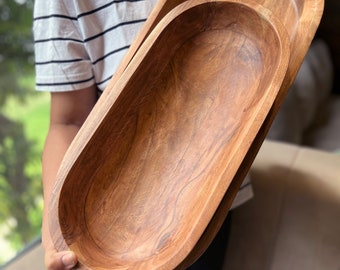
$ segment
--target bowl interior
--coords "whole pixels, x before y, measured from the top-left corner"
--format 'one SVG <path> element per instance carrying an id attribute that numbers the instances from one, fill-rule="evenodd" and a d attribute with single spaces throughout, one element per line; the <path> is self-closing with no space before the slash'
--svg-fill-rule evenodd
<path id="1" fill-rule="evenodd" d="M 115 89 L 119 95 L 106 114 L 99 119 L 97 115 L 90 115 L 88 121 L 100 121 L 90 138 L 78 138 L 77 144 L 85 144 L 69 170 L 60 190 L 58 216 L 63 237 L 70 248 L 76 252 L 81 262 L 93 269 L 140 269 L 175 268 L 192 249 L 209 222 L 247 151 L 273 101 L 282 81 L 289 56 L 285 55 L 288 45 L 283 43 L 279 32 L 271 22 L 252 7 L 235 2 L 219 1 L 202 1 L 194 3 L 190 1 L 172 10 L 150 35 L 123 74 Z"/>

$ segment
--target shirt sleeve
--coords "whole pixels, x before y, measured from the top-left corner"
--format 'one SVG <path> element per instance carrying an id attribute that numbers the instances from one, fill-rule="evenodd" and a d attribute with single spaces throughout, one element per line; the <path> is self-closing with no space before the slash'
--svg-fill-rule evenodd
<path id="1" fill-rule="evenodd" d="M 92 69 L 92 64 L 86 51 L 81 33 L 79 29 L 78 20 L 74 6 L 73 1 L 69 0 L 61 1 L 53 0 L 49 1 L 43 0 L 35 0 L 33 28 L 35 56 L 36 82 L 36 89 L 40 91 L 48 91 L 52 92 L 61 91 L 69 91 L 81 89 L 90 86 L 94 84 L 94 77 Z"/>

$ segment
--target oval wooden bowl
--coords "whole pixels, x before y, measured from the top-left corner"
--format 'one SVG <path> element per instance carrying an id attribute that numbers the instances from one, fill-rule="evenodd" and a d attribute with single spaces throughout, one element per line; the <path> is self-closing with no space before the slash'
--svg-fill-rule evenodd
<path id="1" fill-rule="evenodd" d="M 108 94 L 98 102 L 70 147 L 60 169 L 50 208 L 51 230 L 56 247 L 63 249 L 60 231 L 70 249 L 74 250 L 83 264 L 92 269 L 174 269 L 191 251 L 208 225 L 274 101 L 284 78 L 289 59 L 289 39 L 282 25 L 270 12 L 254 2 L 236 1 L 198 1 L 186 1 L 169 12 L 150 34 Z"/>

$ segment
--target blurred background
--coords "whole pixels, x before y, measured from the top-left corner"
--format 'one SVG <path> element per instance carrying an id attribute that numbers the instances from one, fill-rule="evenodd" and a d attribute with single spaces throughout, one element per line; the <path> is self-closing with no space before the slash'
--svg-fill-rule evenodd
<path id="1" fill-rule="evenodd" d="M 36 93 L 34 78 L 34 59 L 32 29 L 33 0 L 0 0 L 0 167 L 0 267 L 35 243 L 40 241 L 40 230 L 42 206 L 41 169 L 41 153 L 48 126 L 49 102 L 49 95 L 45 93 Z M 330 116 L 336 111 L 340 112 L 340 15 L 340 0 L 326 0 L 324 16 L 316 36 L 322 43 L 315 47 L 316 54 L 321 51 L 314 66 L 318 68 L 315 74 L 323 75 L 309 88 L 305 88 L 298 98 L 302 99 L 306 96 L 312 94 L 311 99 L 317 99 L 315 107 L 307 124 L 302 120 L 296 124 L 300 127 L 296 134 L 279 134 L 274 131 L 270 133 L 271 139 L 286 141 L 322 149 L 328 151 L 340 151 L 340 140 L 339 133 L 333 134 L 328 128 L 332 120 L 332 130 L 340 130 L 339 117 Z M 291 117 L 283 112 L 283 117 L 291 124 L 296 115 Z M 312 104 L 307 96 L 307 108 L 311 108 Z M 326 137 L 332 137 L 332 141 L 329 145 Z M 282 122 L 276 124 L 282 127 Z M 301 85 L 294 86 L 299 89 Z M 317 94 L 313 94 L 316 88 Z"/>
<path id="2" fill-rule="evenodd" d="M 33 241 L 40 236 L 41 213 L 42 209 L 41 166 L 40 160 L 43 141 L 46 134 L 49 108 L 48 103 L 48 95 L 35 92 L 33 47 L 32 36 L 32 22 L 33 0 L 0 0 L 0 265 L 4 264 Z"/>

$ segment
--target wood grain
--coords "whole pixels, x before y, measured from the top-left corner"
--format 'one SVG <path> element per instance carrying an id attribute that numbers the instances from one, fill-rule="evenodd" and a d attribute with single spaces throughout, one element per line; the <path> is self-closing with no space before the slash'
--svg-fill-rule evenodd
<path id="1" fill-rule="evenodd" d="M 214 18 L 217 8 L 210 4 L 189 16 L 181 14 L 194 2 L 189 2 L 173 11 L 182 1 L 160 1 L 104 93 L 106 102 L 99 103 L 70 149 L 62 166 L 51 207 L 51 212 L 56 213 L 60 201 L 59 214 L 52 215 L 51 226 L 55 234 L 54 240 L 59 249 L 66 248 L 57 220 L 59 216 L 64 235 L 70 247 L 80 254 L 81 261 L 95 269 L 172 269 L 183 260 L 178 269 L 184 269 L 202 253 L 217 231 L 245 174 L 248 170 L 281 99 L 275 100 L 275 90 L 269 95 L 277 70 L 265 71 L 268 63 L 285 66 L 283 62 L 273 58 L 273 53 L 281 54 L 274 45 L 270 50 L 267 42 L 259 42 L 260 37 L 276 39 L 284 48 L 283 34 L 273 32 L 282 30 L 269 11 L 252 2 L 248 4 L 244 1 L 217 1 L 223 4 L 223 12 L 219 10 L 221 22 Z M 281 1 L 273 6 L 273 1 L 261 1 L 262 5 L 279 10 L 283 8 L 287 10 L 282 19 L 289 31 L 292 48 L 297 58 L 291 58 L 285 82 L 277 94 L 283 97 L 303 56 L 303 50 L 292 46 L 307 49 L 320 13 L 321 1 Z M 146 38 L 153 29 L 163 17 L 168 17 L 161 25 L 171 28 L 170 32 L 163 31 L 166 38 L 152 36 L 147 43 Z M 134 58 L 147 58 L 151 65 L 136 60 L 130 65 L 139 67 L 133 71 L 125 69 Z M 188 32 L 182 30 L 183 16 L 187 20 Z M 256 131 L 267 113 L 269 114 L 257 136 Z M 271 35 L 262 33 L 264 25 L 271 29 Z M 305 43 L 297 44 L 305 30 Z M 230 24 L 220 23 L 228 17 Z M 248 10 L 247 16 L 242 16 L 246 6 Z M 271 59 L 260 58 L 267 53 Z M 171 57 L 161 52 L 171 52 Z M 145 40 L 146 45 L 138 52 Z M 228 193 L 223 194 L 231 183 Z M 245 146 L 239 143 L 246 139 Z M 173 44 L 181 44 L 174 49 Z M 271 101 L 274 105 L 270 112 Z M 219 210 L 212 216 L 219 205 Z M 241 103 L 241 107 L 234 106 Z"/>
<path id="2" fill-rule="evenodd" d="M 293 82 L 312 41 L 321 19 L 324 7 L 324 0 L 255 0 L 260 4 L 272 11 L 283 23 L 288 33 L 291 43 L 291 57 L 286 76 L 276 99 L 267 117 L 246 156 L 244 161 L 240 166 L 239 170 L 227 191 L 225 197 L 220 206 L 220 210 L 216 214 L 210 225 L 207 229 L 202 238 L 197 244 L 191 254 L 179 269 L 185 269 L 190 263 L 198 258 L 204 251 L 208 243 L 212 241 L 231 206 L 232 202 L 260 147 L 283 101 Z M 124 70 L 127 64 L 131 59 L 142 42 L 153 27 L 167 12 L 177 5 L 178 5 L 186 0 L 176 0 L 172 1 L 166 0 L 159 0 L 158 3 L 148 21 L 133 45 L 122 64 L 120 71 Z M 121 74 L 117 72 L 117 78 Z M 114 84 L 115 80 L 110 81 Z"/>
<path id="3" fill-rule="evenodd" d="M 236 1 L 189 1 L 172 9 L 148 36 L 110 90 L 97 104 L 70 147 L 61 166 L 51 205 L 51 229 L 55 243 L 64 249 L 60 229 L 68 246 L 77 253 L 82 263 L 93 269 L 172 269 L 185 259 L 200 238 L 215 212 L 275 99 L 283 80 L 289 60 L 289 41 L 282 25 L 270 12 L 254 2 Z"/>

